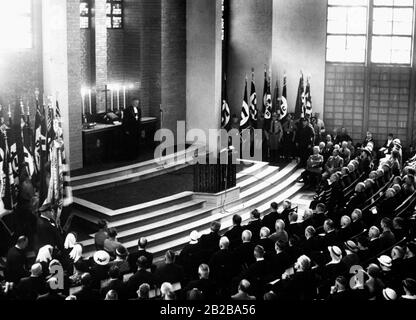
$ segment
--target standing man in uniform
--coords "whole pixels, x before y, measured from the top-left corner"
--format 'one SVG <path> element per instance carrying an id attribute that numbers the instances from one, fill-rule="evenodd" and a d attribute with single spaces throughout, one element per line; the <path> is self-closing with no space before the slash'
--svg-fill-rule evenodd
<path id="1" fill-rule="evenodd" d="M 311 127 L 307 118 L 301 118 L 301 125 L 297 131 L 296 136 L 296 144 L 300 158 L 299 167 L 306 167 L 307 161 L 309 157 L 312 152 L 313 141 L 315 134 L 313 128 Z"/>
<path id="2" fill-rule="evenodd" d="M 126 139 L 126 146 L 127 156 L 130 161 L 136 159 L 139 153 L 139 147 L 141 132 L 141 122 L 142 114 L 140 105 L 140 101 L 138 98 L 134 98 L 131 105 L 124 110 L 123 125 L 124 131 Z"/>

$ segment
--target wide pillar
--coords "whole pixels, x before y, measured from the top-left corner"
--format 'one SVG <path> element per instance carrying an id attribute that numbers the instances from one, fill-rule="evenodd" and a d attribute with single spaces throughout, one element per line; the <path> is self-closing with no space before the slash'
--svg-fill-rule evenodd
<path id="1" fill-rule="evenodd" d="M 80 37 L 79 18 L 79 0 L 43 0 L 42 5 L 43 52 L 43 73 L 44 91 L 46 95 L 57 95 L 59 102 L 62 115 L 65 146 L 71 170 L 77 169 L 82 167 L 82 134 L 80 85 L 81 81 Z"/>
<path id="2" fill-rule="evenodd" d="M 187 47 L 186 52 L 187 56 L 186 97 L 186 106 L 187 104 L 186 116 L 187 130 L 198 129 L 202 129 L 208 138 L 208 129 L 220 129 L 221 115 L 221 82 L 222 54 L 221 31 L 221 1 L 203 0 L 187 0 Z"/>
<path id="3" fill-rule="evenodd" d="M 95 80 L 96 102 L 96 113 L 104 112 L 106 109 L 106 86 L 108 82 L 107 61 L 107 38 L 106 15 L 106 0 L 95 0 L 94 15 L 93 19 L 94 23 L 93 24 L 95 32 Z"/>
<path id="4" fill-rule="evenodd" d="M 273 0 L 273 42 L 272 46 L 273 74 L 274 80 L 278 76 L 280 80 L 284 71 L 287 73 L 287 87 L 289 112 L 294 112 L 300 75 L 300 70 L 302 70 L 305 76 L 311 76 L 311 91 L 313 107 L 313 112 L 319 112 L 323 118 L 325 75 L 326 43 L 326 18 L 327 2 L 320 0 L 292 0 L 288 1 L 282 0 Z"/>

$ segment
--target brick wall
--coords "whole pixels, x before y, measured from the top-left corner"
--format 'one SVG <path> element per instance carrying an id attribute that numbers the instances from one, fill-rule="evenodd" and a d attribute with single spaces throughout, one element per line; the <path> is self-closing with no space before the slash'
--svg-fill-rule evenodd
<path id="1" fill-rule="evenodd" d="M 91 87 L 93 82 L 93 63 L 92 59 L 94 59 L 95 55 L 93 55 L 93 48 L 92 37 L 91 33 L 92 33 L 91 29 L 80 29 L 81 40 L 80 49 L 81 73 L 81 82 L 82 86 Z"/>

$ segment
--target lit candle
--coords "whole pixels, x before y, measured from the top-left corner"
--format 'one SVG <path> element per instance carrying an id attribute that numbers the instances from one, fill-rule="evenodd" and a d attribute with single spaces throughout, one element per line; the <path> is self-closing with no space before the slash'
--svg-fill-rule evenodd
<path id="1" fill-rule="evenodd" d="M 84 116 L 85 112 L 85 90 L 83 89 L 81 89 L 82 106 L 82 113 Z"/>
<path id="2" fill-rule="evenodd" d="M 118 86 L 117 87 L 117 107 L 119 111 L 120 107 L 120 95 L 119 97 L 120 90 Z"/>
<path id="3" fill-rule="evenodd" d="M 110 89 L 110 93 L 111 107 L 111 111 L 114 111 L 114 97 L 113 92 L 113 88 L 111 85 Z"/>
<path id="4" fill-rule="evenodd" d="M 126 87 L 124 84 L 123 89 L 123 109 L 126 109 Z"/>
<path id="5" fill-rule="evenodd" d="M 89 104 L 90 114 L 92 114 L 92 100 L 91 93 L 91 89 L 88 90 L 89 100 Z"/>

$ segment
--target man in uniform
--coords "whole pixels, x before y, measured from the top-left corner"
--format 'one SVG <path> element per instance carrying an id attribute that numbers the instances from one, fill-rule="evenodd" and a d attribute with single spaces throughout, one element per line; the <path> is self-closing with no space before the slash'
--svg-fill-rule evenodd
<path id="1" fill-rule="evenodd" d="M 126 138 L 126 146 L 125 146 L 127 153 L 127 157 L 131 160 L 135 159 L 138 155 L 139 151 L 139 146 L 141 130 L 141 119 L 142 115 L 140 105 L 140 100 L 137 98 L 135 98 L 130 106 L 126 108 L 124 112 L 123 123 L 124 131 Z"/>

